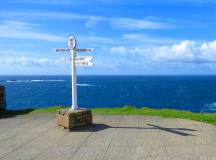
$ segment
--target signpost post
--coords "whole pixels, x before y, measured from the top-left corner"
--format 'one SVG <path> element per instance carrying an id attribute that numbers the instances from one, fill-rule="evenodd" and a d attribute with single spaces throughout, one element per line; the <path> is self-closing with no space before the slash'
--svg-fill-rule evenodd
<path id="1" fill-rule="evenodd" d="M 75 127 L 93 123 L 92 122 L 92 115 L 90 110 L 79 109 L 77 101 L 77 66 L 92 66 L 93 64 L 92 59 L 94 58 L 91 56 L 77 56 L 77 52 L 91 52 L 94 50 L 91 48 L 75 48 L 77 47 L 76 42 L 77 44 L 76 39 L 73 35 L 68 38 L 68 44 L 69 48 L 60 48 L 56 49 L 56 52 L 70 52 L 70 57 L 63 58 L 63 62 L 67 62 L 71 63 L 71 67 L 72 85 L 72 103 L 70 111 L 62 110 L 57 112 L 57 119 L 58 125 L 65 127 L 70 129 Z M 81 115 L 81 119 L 79 116 L 76 115 Z M 69 119 L 66 118 L 70 117 L 69 118 Z M 70 123 L 74 122 L 73 123 L 73 124 Z M 68 116 L 63 116 L 66 115 Z"/>

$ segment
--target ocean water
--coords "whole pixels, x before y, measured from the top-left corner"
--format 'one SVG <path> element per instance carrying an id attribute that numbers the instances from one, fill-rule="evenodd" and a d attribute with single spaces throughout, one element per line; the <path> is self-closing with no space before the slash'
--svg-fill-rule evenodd
<path id="1" fill-rule="evenodd" d="M 125 105 L 133 105 L 139 107 L 166 108 L 170 108 L 183 110 L 187 110 L 195 112 L 216 112 L 216 76 L 78 76 L 78 105 L 83 108 L 110 107 L 121 107 Z M 70 106 L 71 102 L 71 80 L 70 76 L 0 76 L 0 84 L 6 87 L 7 95 L 7 108 L 12 109 L 37 108 L 64 105 Z"/>

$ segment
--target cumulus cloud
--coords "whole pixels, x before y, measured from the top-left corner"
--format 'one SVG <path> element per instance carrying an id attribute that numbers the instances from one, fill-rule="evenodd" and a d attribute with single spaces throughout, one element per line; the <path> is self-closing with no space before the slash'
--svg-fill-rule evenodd
<path id="1" fill-rule="evenodd" d="M 152 61 L 158 62 L 162 62 L 189 63 L 215 63 L 216 61 L 216 40 L 214 41 L 201 43 L 194 41 L 185 40 L 177 44 L 166 46 L 151 48 L 141 48 L 137 47 L 133 48 L 127 48 L 123 46 L 113 47 L 110 50 L 111 53 L 120 54 L 127 54 L 136 55 L 147 58 L 148 59 Z"/>
<path id="2" fill-rule="evenodd" d="M 160 61 L 181 62 L 188 62 L 195 61 L 198 57 L 200 53 L 198 45 L 197 47 L 194 41 L 184 41 L 178 44 L 175 44 L 171 46 L 167 46 L 155 48 L 151 50 L 152 54 L 152 59 L 156 61 Z"/>

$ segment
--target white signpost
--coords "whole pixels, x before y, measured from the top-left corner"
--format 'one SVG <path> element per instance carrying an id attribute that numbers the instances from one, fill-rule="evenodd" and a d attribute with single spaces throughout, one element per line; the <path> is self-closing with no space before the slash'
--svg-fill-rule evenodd
<path id="1" fill-rule="evenodd" d="M 67 62 L 71 63 L 72 79 L 72 103 L 71 110 L 75 110 L 78 109 L 77 98 L 77 71 L 76 67 L 79 66 L 92 66 L 93 64 L 92 59 L 94 58 L 91 56 L 77 56 L 77 52 L 91 52 L 95 49 L 91 48 L 84 48 L 82 49 L 76 48 L 76 39 L 74 36 L 70 36 L 68 39 L 68 44 L 69 48 L 59 48 L 54 51 L 59 52 L 70 52 L 71 54 L 71 56 L 63 59 L 63 62 Z"/>

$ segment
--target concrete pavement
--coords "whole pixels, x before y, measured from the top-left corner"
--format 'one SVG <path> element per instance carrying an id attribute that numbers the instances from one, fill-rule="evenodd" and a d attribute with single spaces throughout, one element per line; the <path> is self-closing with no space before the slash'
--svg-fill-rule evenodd
<path id="1" fill-rule="evenodd" d="M 216 160 L 216 127 L 212 125 L 204 123 L 188 120 L 170 118 L 166 118 L 146 116 L 108 116 L 94 115 L 94 125 L 90 127 L 77 129 L 71 132 L 55 125 L 55 114 L 51 113 L 38 114 L 34 114 L 32 114 L 0 119 L 0 160 L 28 160 L 32 159 L 37 160 L 200 160 Z"/>

